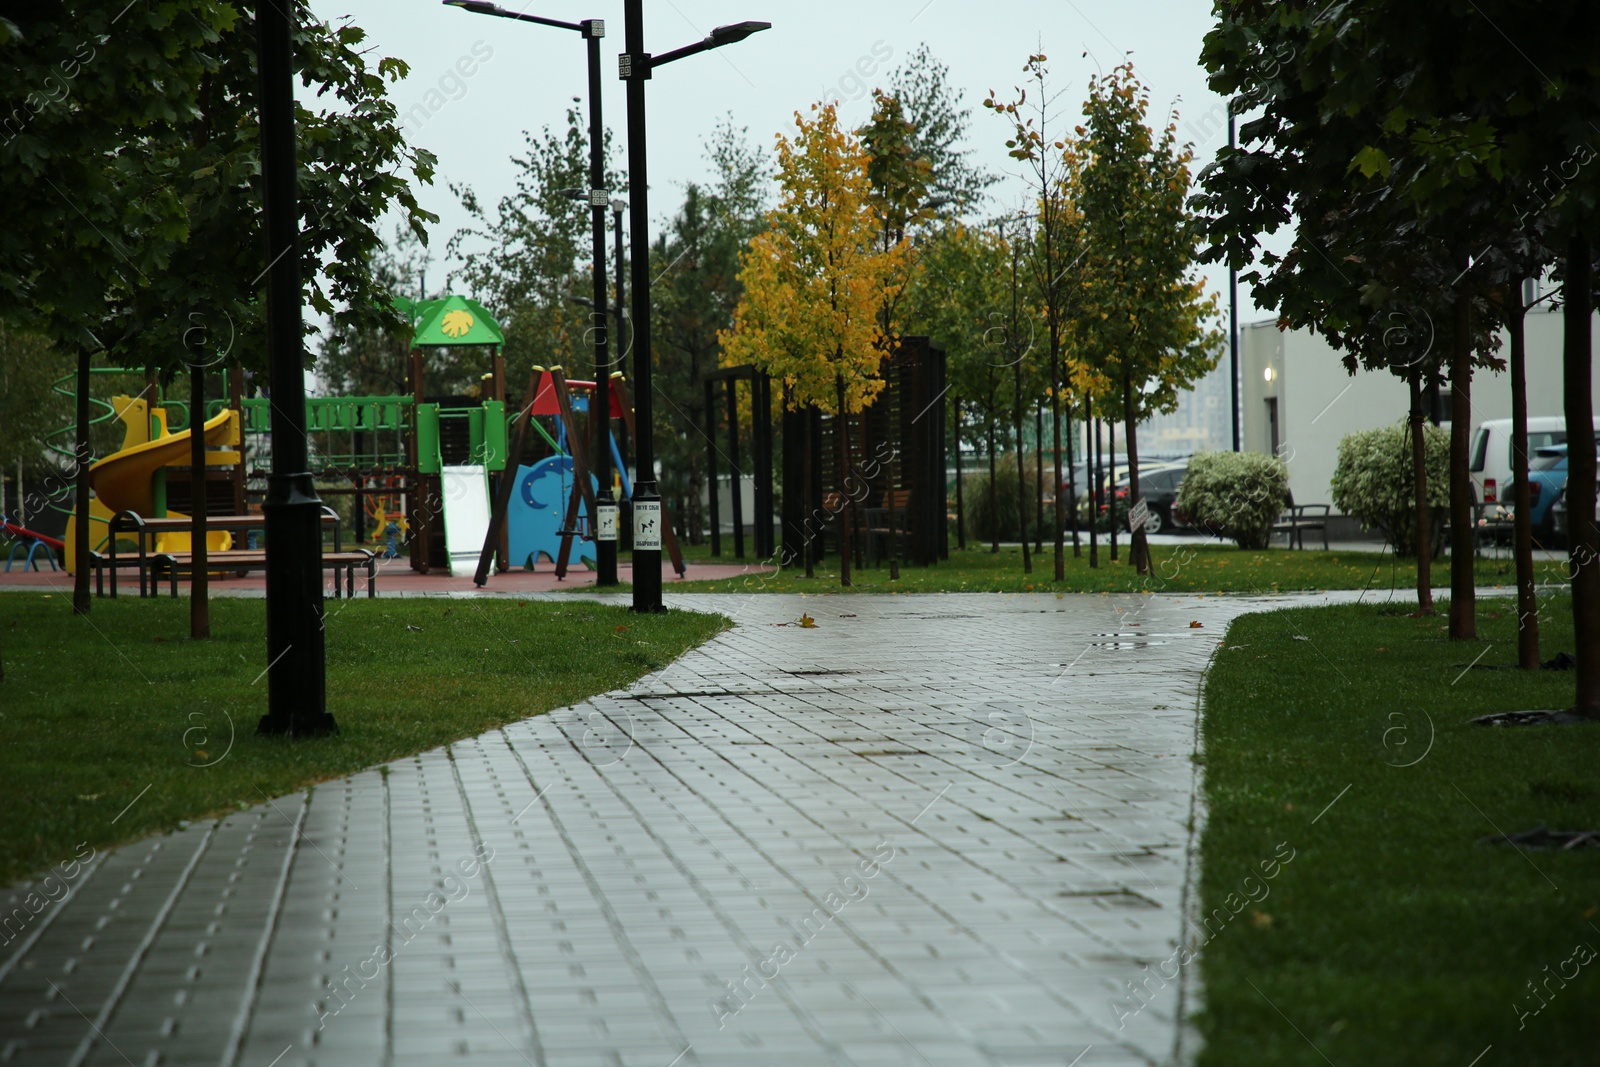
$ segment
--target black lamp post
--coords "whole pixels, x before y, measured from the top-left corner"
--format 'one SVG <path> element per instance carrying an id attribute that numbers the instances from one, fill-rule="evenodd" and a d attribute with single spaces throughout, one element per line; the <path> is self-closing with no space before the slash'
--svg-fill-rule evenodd
<path id="1" fill-rule="evenodd" d="M 648 186 L 645 85 L 657 67 L 710 49 L 737 42 L 770 27 L 771 23 L 749 21 L 717 27 L 702 41 L 654 56 L 643 48 L 642 0 L 624 0 L 625 50 L 619 57 L 619 76 L 627 84 L 629 189 L 630 203 L 634 391 L 637 435 L 635 450 L 637 468 L 633 499 L 633 609 L 637 612 L 663 612 L 661 578 L 662 508 L 655 472 L 653 429 L 652 343 L 650 309 Z"/>
<path id="2" fill-rule="evenodd" d="M 625 267 L 623 241 L 623 214 L 628 208 L 627 200 L 613 199 L 610 203 L 613 219 L 614 255 L 615 272 L 616 304 L 614 310 L 619 364 L 623 354 L 625 291 Z"/>
<path id="3" fill-rule="evenodd" d="M 596 587 L 618 585 L 617 558 L 617 504 L 612 492 L 612 469 L 610 449 L 610 372 L 612 367 L 607 328 L 607 294 L 605 274 L 605 213 L 609 203 L 604 174 L 600 41 L 605 35 L 605 20 L 589 19 L 573 23 L 512 11 L 482 0 L 445 0 L 446 6 L 457 6 L 473 12 L 580 32 L 587 44 L 589 112 L 589 189 L 574 191 L 590 205 L 593 266 L 593 343 L 596 384 L 590 421 L 594 429 L 593 465 L 598 487 L 592 519 L 596 540 Z"/>
<path id="4" fill-rule="evenodd" d="M 1239 349 L 1237 269 L 1230 264 L 1229 277 L 1230 367 L 1230 393 L 1232 436 L 1232 450 L 1237 452 L 1242 450 Z M 1228 117 L 1229 150 L 1236 148 L 1236 118 L 1230 101 Z"/>
<path id="5" fill-rule="evenodd" d="M 321 553 L 321 503 L 308 469 L 300 273 L 296 177 L 291 12 L 294 6 L 260 1 L 256 6 L 260 108 L 260 163 L 263 177 L 266 272 L 266 333 L 274 414 L 271 431 L 272 465 L 263 512 L 270 550 L 266 564 L 268 711 L 258 722 L 258 733 L 302 737 L 333 733 L 338 727 L 326 708 Z M 196 474 L 198 489 L 204 491 L 203 470 Z M 202 411 L 191 419 L 192 426 L 203 420 Z"/>

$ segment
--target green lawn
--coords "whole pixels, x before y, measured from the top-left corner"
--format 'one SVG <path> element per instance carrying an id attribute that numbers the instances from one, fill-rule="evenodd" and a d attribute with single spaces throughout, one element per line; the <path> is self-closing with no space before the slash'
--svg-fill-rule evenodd
<path id="1" fill-rule="evenodd" d="M 1282 547 L 1261 551 L 1242 551 L 1230 545 L 1201 544 L 1152 546 L 1152 573 L 1141 578 L 1127 564 L 1127 545 L 1121 545 L 1121 562 L 1112 563 L 1102 542 L 1099 568 L 1090 568 L 1087 542 L 1080 557 L 1073 557 L 1068 543 L 1065 581 L 1055 583 L 1052 548 L 1033 558 L 1033 574 L 1024 574 L 1020 547 L 1003 547 L 997 555 L 984 548 L 952 549 L 950 558 L 933 567 L 901 566 L 899 581 L 890 581 L 888 565 L 853 569 L 850 591 L 877 593 L 950 592 L 1264 592 L 1360 588 L 1408 590 L 1415 587 L 1415 564 L 1368 552 L 1292 551 Z M 832 593 L 841 591 L 836 559 L 831 558 L 807 580 L 802 566 L 717 580 L 667 581 L 666 590 L 673 592 L 745 592 Z M 1479 586 L 1513 585 L 1515 572 L 1510 561 L 1485 559 L 1476 562 L 1476 576 Z M 694 562 L 736 563 L 728 546 L 719 560 L 702 547 L 686 551 L 692 577 Z M 1432 574 L 1434 586 L 1449 585 L 1449 561 L 1435 561 Z M 1549 580 L 1559 580 L 1559 565 L 1549 564 Z M 754 571 L 757 562 L 752 555 L 747 561 Z"/>
<path id="2" fill-rule="evenodd" d="M 1600 726 L 1493 729 L 1465 724 L 1471 716 L 1491 711 L 1570 706 L 1574 689 L 1569 673 L 1462 669 L 1482 653 L 1481 665 L 1514 663 L 1516 613 L 1509 603 L 1479 602 L 1480 642 L 1447 642 L 1444 621 L 1366 606 L 1287 610 L 1244 617 L 1231 627 L 1205 685 L 1204 740 L 1209 819 L 1202 838 L 1202 941 L 1204 1066 L 1397 1064 L 1466 1067 L 1492 1045 L 1480 1064 L 1592 1065 L 1600 1061 L 1600 960 L 1580 961 L 1600 948 L 1600 848 L 1564 853 L 1483 843 L 1483 836 L 1532 829 L 1600 829 Z M 1545 603 L 1543 656 L 1573 648 L 1568 601 L 1557 594 Z"/>
<path id="3" fill-rule="evenodd" d="M 188 641 L 188 600 L 96 600 L 88 618 L 74 617 L 64 596 L 17 592 L 0 596 L 0 640 L 7 675 L 0 685 L 0 748 L 5 754 L 0 800 L 0 886 L 74 853 L 82 842 L 97 848 L 171 828 L 180 821 L 284 794 L 306 784 L 342 776 L 627 685 L 726 628 L 726 618 L 685 611 L 642 617 L 620 607 L 583 603 L 421 599 L 329 602 L 326 691 L 341 732 L 333 738 L 297 742 L 256 737 L 256 722 L 266 709 L 264 600 L 212 599 L 213 640 Z"/>

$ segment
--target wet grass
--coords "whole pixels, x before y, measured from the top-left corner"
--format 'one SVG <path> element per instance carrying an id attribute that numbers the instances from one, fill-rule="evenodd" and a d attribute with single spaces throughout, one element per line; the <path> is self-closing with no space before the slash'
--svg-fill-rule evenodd
<path id="1" fill-rule="evenodd" d="M 1244 552 L 1230 545 L 1186 544 L 1152 546 L 1152 573 L 1141 577 L 1127 564 L 1127 545 L 1121 545 L 1120 561 L 1111 561 L 1105 544 L 1100 545 L 1099 567 L 1091 567 L 1087 542 L 1080 557 L 1074 557 L 1068 543 L 1064 581 L 1055 581 L 1052 549 L 1033 556 L 1031 574 L 1024 572 L 1021 548 L 1006 545 L 996 554 L 984 547 L 951 550 L 950 558 L 934 566 L 901 565 L 899 580 L 891 580 L 888 564 L 852 569 L 852 586 L 841 590 L 836 558 L 815 567 L 815 578 L 805 578 L 803 566 L 790 566 L 775 573 L 757 570 L 758 561 L 750 556 L 751 573 L 717 580 L 668 581 L 664 587 L 670 592 L 893 593 L 963 592 L 1173 592 L 1192 593 L 1263 592 L 1366 588 L 1404 593 L 1416 585 L 1415 563 L 1369 552 L 1274 549 Z M 1474 572 L 1479 586 L 1512 584 L 1515 575 L 1509 560 L 1477 559 Z M 692 578 L 694 562 L 737 563 L 726 544 L 722 558 L 711 557 L 705 547 L 685 550 Z M 1450 562 L 1435 561 L 1431 575 L 1435 586 L 1448 586 Z"/>
<path id="2" fill-rule="evenodd" d="M 330 602 L 326 626 L 328 705 L 341 729 L 336 737 L 295 742 L 255 735 L 267 701 L 263 600 L 213 598 L 213 640 L 189 641 L 187 600 L 97 600 L 86 619 L 70 614 L 70 598 L 27 591 L 0 595 L 0 641 L 7 676 L 0 686 L 0 750 L 5 754 L 0 796 L 0 886 L 88 847 L 96 849 L 174 827 L 181 821 L 260 802 L 317 781 L 338 777 L 626 686 L 726 628 L 724 617 L 681 611 L 645 617 L 612 605 L 502 600 L 379 599 Z"/>
<path id="3" fill-rule="evenodd" d="M 1567 707 L 1573 700 L 1573 674 L 1484 669 L 1515 662 L 1515 611 L 1508 602 L 1479 601 L 1479 641 L 1449 642 L 1443 619 L 1363 606 L 1287 610 L 1241 618 L 1231 628 L 1206 681 L 1204 721 L 1207 823 L 1202 842 L 1200 961 L 1205 1006 L 1199 1022 L 1207 1044 L 1199 1062 L 1210 1067 L 1372 1064 L 1467 1066 L 1492 1046 L 1482 1064 L 1594 1065 L 1600 1045 L 1600 1024 L 1593 1010 L 1600 976 L 1600 849 L 1523 851 L 1482 838 L 1533 828 L 1600 829 L 1600 726 L 1492 729 L 1466 724 L 1473 715 L 1502 710 Z M 1557 594 L 1544 603 L 1544 656 L 1573 648 L 1568 600 Z"/>

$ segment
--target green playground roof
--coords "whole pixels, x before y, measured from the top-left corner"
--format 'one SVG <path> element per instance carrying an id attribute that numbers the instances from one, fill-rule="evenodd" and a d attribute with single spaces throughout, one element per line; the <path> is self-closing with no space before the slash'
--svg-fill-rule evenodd
<path id="1" fill-rule="evenodd" d="M 489 345 L 504 345 L 504 336 L 495 320 L 485 308 L 475 300 L 457 295 L 451 295 L 441 299 L 416 301 L 401 297 L 395 299 L 394 306 L 414 323 L 413 347 Z"/>

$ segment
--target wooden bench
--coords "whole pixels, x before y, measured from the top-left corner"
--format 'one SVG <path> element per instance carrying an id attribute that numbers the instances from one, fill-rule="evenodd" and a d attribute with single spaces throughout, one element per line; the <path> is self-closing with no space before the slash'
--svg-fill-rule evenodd
<path id="1" fill-rule="evenodd" d="M 130 566 L 137 568 L 140 584 L 140 597 L 146 596 L 146 574 L 153 573 L 150 559 L 155 547 L 155 537 L 164 533 L 190 533 L 193 524 L 188 517 L 146 518 L 133 511 L 122 511 L 113 516 L 108 525 L 107 552 L 91 552 L 91 563 L 96 573 L 97 595 L 103 595 L 103 571 L 110 570 L 110 597 L 118 596 L 118 569 Z M 261 514 L 209 516 L 206 523 L 208 531 L 221 530 L 236 533 L 265 528 L 265 517 Z M 323 529 L 332 528 L 334 554 L 342 554 L 340 518 L 332 509 L 324 506 L 322 518 Z M 118 534 L 132 535 L 138 550 L 136 558 L 118 557 Z M 242 574 L 253 568 L 243 557 L 236 557 L 243 565 L 234 566 L 220 565 L 215 568 L 220 571 L 235 570 Z M 224 560 L 233 550 L 208 552 L 208 571 L 213 560 Z M 188 553 L 161 553 L 167 556 L 188 556 Z M 155 587 L 151 586 L 148 595 L 156 595 Z"/>
<path id="2" fill-rule="evenodd" d="M 899 489 L 885 492 L 880 506 L 865 509 L 864 521 L 869 557 L 875 557 L 874 547 L 878 538 L 882 537 L 891 555 L 899 551 L 910 542 L 912 534 L 908 526 L 911 489 Z"/>
<path id="3" fill-rule="evenodd" d="M 367 578 L 367 597 L 375 598 L 376 554 L 366 550 L 323 552 L 320 557 L 321 567 L 334 569 L 333 599 L 340 599 L 339 569 L 344 568 L 345 597 L 354 597 L 354 573 L 358 566 L 365 567 Z M 150 555 L 147 562 L 151 595 L 156 595 L 161 573 L 166 572 L 170 585 L 170 595 L 176 599 L 179 570 L 192 569 L 193 552 L 164 552 Z M 264 550 L 226 550 L 207 552 L 206 569 L 247 571 L 266 568 L 268 553 Z M 141 591 L 145 585 L 145 578 L 141 574 Z"/>
<path id="4" fill-rule="evenodd" d="M 1271 533 L 1286 533 L 1290 547 L 1304 550 L 1303 538 L 1306 531 L 1321 531 L 1325 552 L 1329 548 L 1327 525 L 1332 506 L 1325 504 L 1295 505 L 1291 496 L 1278 520 L 1271 527 Z"/>

